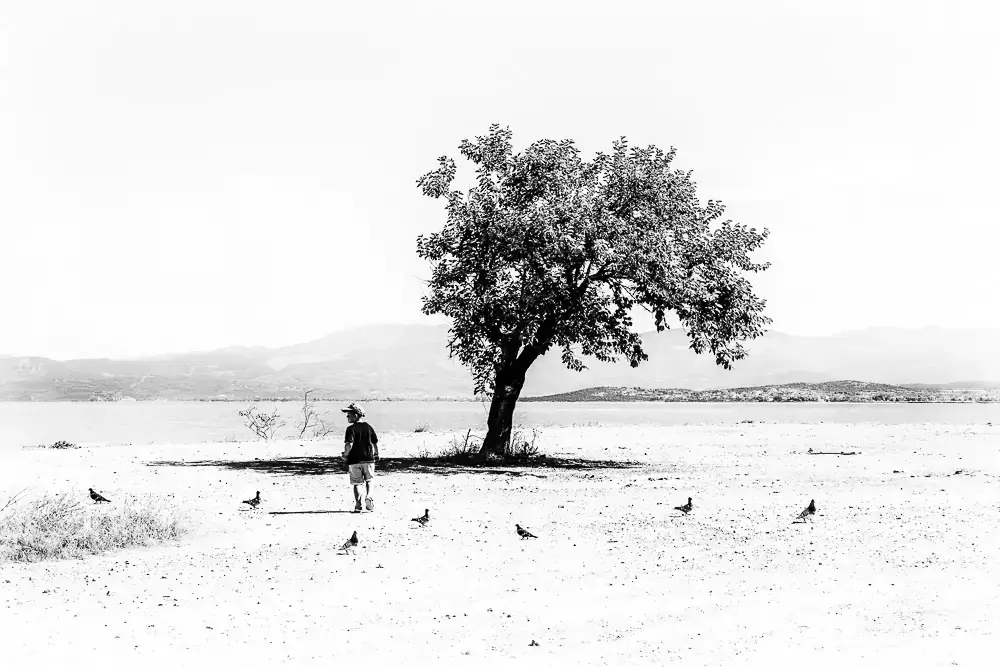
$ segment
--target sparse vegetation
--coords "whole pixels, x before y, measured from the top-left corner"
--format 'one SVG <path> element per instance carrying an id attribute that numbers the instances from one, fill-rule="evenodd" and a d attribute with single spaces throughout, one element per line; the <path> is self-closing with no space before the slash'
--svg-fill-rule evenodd
<path id="1" fill-rule="evenodd" d="M 277 407 L 269 414 L 258 411 L 256 404 L 251 404 L 248 408 L 239 412 L 239 415 L 244 418 L 244 425 L 258 438 L 264 440 L 272 440 L 278 428 L 285 424 L 284 420 L 279 416 Z"/>
<path id="2" fill-rule="evenodd" d="M 541 457 L 540 450 L 536 443 L 540 433 L 537 428 L 532 428 L 531 433 L 531 440 L 527 439 L 523 431 L 514 431 L 510 442 L 501 454 L 502 458 L 508 461 L 513 461 L 524 462 L 534 458 Z"/>
<path id="3" fill-rule="evenodd" d="M 532 428 L 530 441 L 522 431 L 514 431 L 510 441 L 504 448 L 496 452 L 483 453 L 482 448 L 483 437 L 472 433 L 470 428 L 462 438 L 453 435 L 451 442 L 436 454 L 432 454 L 425 446 L 418 451 L 417 458 L 459 464 L 466 464 L 486 462 L 493 464 L 521 464 L 545 457 L 541 452 L 536 442 L 541 432 Z"/>
<path id="4" fill-rule="evenodd" d="M 469 429 L 461 441 L 454 435 L 450 444 L 448 445 L 439 453 L 438 458 L 453 462 L 460 462 L 469 461 L 479 456 L 482 444 L 482 437 L 471 435 L 471 429 Z"/>
<path id="5" fill-rule="evenodd" d="M 73 449 L 78 448 L 78 445 L 64 440 L 60 440 L 48 446 L 48 448 L 55 449 Z"/>
<path id="6" fill-rule="evenodd" d="M 118 504 L 99 507 L 86 505 L 66 494 L 48 494 L 28 499 L 22 491 L 8 499 L 0 508 L 0 562 L 35 562 L 54 559 L 75 558 L 121 549 L 138 547 L 179 539 L 186 531 L 185 522 L 175 510 L 152 496 L 127 498 Z"/>
<path id="7" fill-rule="evenodd" d="M 311 430 L 310 437 L 315 438 L 321 438 L 326 436 L 338 428 L 327 422 L 328 412 L 320 414 L 315 408 L 315 401 L 310 402 L 309 395 L 315 390 L 308 390 L 304 392 L 303 401 L 303 405 L 301 409 L 302 416 L 302 420 L 300 425 L 299 438 L 305 438 L 307 430 Z"/>
<path id="8" fill-rule="evenodd" d="M 415 427 L 414 432 L 417 433 L 422 433 L 427 432 L 431 429 L 427 422 L 421 422 Z"/>
<path id="9" fill-rule="evenodd" d="M 308 390 L 304 392 L 303 401 L 303 406 L 301 410 L 303 417 L 299 437 L 302 438 L 307 430 L 319 419 L 313 404 L 309 404 L 309 395 L 314 390 Z"/>
<path id="10" fill-rule="evenodd" d="M 314 426 L 311 434 L 313 438 L 323 438 L 334 432 L 338 431 L 343 427 L 331 424 L 327 422 L 321 417 Z"/>

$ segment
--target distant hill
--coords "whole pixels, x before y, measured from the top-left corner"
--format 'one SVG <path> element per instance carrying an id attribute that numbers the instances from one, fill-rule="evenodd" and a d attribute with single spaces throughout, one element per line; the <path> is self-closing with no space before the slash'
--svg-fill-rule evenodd
<path id="1" fill-rule="evenodd" d="M 906 387 L 916 389 L 958 390 L 1000 390 L 1000 382 L 974 381 L 972 382 L 957 382 L 938 384 L 932 384 L 918 383 L 903 385 Z"/>
<path id="2" fill-rule="evenodd" d="M 570 402 L 859 402 L 1000 402 L 1000 391 L 979 389 L 973 390 L 918 388 L 854 381 L 839 381 L 820 383 L 794 383 L 764 386 L 701 390 L 677 389 L 653 389 L 618 387 L 596 387 L 547 396 L 529 397 L 523 401 Z"/>
<path id="3" fill-rule="evenodd" d="M 280 348 L 230 347 L 218 350 L 129 360 L 89 359 L 58 361 L 41 357 L 0 357 L 0 400 L 246 400 L 252 398 L 297 399 L 305 389 L 314 389 L 318 398 L 386 399 L 471 398 L 472 382 L 468 371 L 447 355 L 447 326 L 383 325 L 353 328 L 309 342 Z M 644 387 L 651 390 L 677 388 L 695 390 L 839 381 L 848 378 L 916 389 L 979 389 L 1000 387 L 1000 356 L 993 354 L 1000 343 L 1000 330 L 928 328 L 922 329 L 870 329 L 831 336 L 793 336 L 774 331 L 749 344 L 750 356 L 728 371 L 716 366 L 711 356 L 693 354 L 683 330 L 641 334 L 649 360 L 635 370 L 626 365 L 590 361 L 590 368 L 580 374 L 563 368 L 557 352 L 544 355 L 529 370 L 524 397 L 565 393 L 595 387 Z"/>

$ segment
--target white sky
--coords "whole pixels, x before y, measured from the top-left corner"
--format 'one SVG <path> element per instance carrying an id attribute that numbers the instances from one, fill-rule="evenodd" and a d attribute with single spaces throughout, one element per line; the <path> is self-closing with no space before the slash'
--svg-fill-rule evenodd
<path id="1" fill-rule="evenodd" d="M 723 199 L 733 220 L 772 230 L 763 258 L 775 266 L 755 281 L 779 332 L 821 334 L 872 326 L 1000 326 L 996 196 L 1000 147 L 1000 9 L 988 2 L 845 1 L 589 2 L 373 2 L 205 0 L 0 1 L 0 352 L 54 357 L 129 356 L 242 344 L 279 345 L 302 342 L 357 323 L 429 321 L 419 314 L 423 264 L 415 257 L 415 236 L 442 226 L 443 206 L 420 195 L 414 180 L 494 121 L 511 127 L 519 148 L 542 137 L 575 139 L 585 151 L 608 150 L 614 138 L 678 149 L 677 167 L 693 170 L 702 199 Z"/>

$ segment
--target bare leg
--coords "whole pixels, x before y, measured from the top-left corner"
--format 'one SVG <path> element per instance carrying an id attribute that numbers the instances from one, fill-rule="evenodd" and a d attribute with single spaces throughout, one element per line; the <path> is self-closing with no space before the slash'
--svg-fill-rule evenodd
<path id="1" fill-rule="evenodd" d="M 371 498 L 371 492 L 372 480 L 366 480 L 365 485 L 365 502 L 364 500 L 365 509 L 369 511 L 373 511 L 374 507 L 373 502 Z"/>
<path id="2" fill-rule="evenodd" d="M 362 501 L 360 493 L 360 485 L 353 485 L 353 491 L 356 503 L 356 508 L 360 508 Z"/>

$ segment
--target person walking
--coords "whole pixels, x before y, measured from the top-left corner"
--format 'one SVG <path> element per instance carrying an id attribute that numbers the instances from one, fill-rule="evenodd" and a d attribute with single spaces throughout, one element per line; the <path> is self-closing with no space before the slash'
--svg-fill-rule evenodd
<path id="1" fill-rule="evenodd" d="M 352 403 L 346 408 L 342 409 L 350 423 L 345 432 L 345 445 L 342 457 L 348 464 L 350 482 L 353 488 L 355 503 L 354 512 L 360 513 L 364 510 L 374 511 L 374 502 L 371 493 L 376 463 L 379 459 L 377 434 L 370 424 L 366 422 L 364 409 L 356 403 Z M 362 485 L 365 492 L 363 497 L 361 491 Z"/>

